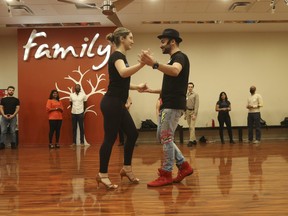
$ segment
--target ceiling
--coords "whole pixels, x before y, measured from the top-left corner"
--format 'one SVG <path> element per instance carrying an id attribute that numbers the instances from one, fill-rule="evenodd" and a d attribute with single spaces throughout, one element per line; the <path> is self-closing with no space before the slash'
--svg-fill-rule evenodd
<path id="1" fill-rule="evenodd" d="M 135 32 L 159 32 L 159 28 L 162 29 L 168 27 L 175 28 L 181 32 L 265 32 L 288 31 L 288 7 L 285 3 L 285 0 L 275 0 L 275 11 L 271 10 L 271 0 L 134 0 L 123 9 L 116 12 L 123 25 Z M 9 13 L 6 0 L 0 0 L 0 34 L 9 34 L 15 32 L 17 28 L 39 26 L 46 27 L 57 26 L 61 27 L 70 26 L 114 26 L 112 22 L 98 9 L 79 9 L 73 4 L 63 3 L 56 0 L 13 0 L 8 4 L 20 6 L 15 8 Z M 94 3 L 101 6 L 104 0 L 73 0 L 86 3 Z"/>

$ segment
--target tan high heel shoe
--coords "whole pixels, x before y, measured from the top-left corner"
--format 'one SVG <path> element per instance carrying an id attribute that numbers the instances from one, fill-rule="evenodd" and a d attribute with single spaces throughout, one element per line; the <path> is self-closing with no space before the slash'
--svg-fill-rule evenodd
<path id="1" fill-rule="evenodd" d="M 131 183 L 138 184 L 140 180 L 134 176 L 134 175 L 131 168 L 129 169 L 122 168 L 120 171 L 121 180 L 121 182 L 123 177 L 127 177 Z"/>
<path id="2" fill-rule="evenodd" d="M 111 190 L 109 189 L 114 189 L 118 188 L 118 185 L 112 184 L 108 176 L 108 174 L 101 174 L 99 173 L 96 177 L 96 181 L 98 185 L 98 189 L 101 182 L 101 184 L 102 184 L 107 188 L 105 189 Z"/>

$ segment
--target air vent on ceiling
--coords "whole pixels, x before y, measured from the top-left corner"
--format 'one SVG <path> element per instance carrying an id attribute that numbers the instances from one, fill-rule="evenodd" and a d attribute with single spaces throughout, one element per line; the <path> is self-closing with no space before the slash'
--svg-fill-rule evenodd
<path id="1" fill-rule="evenodd" d="M 10 11 L 9 11 L 12 15 L 13 16 L 30 16 L 35 14 L 33 12 L 28 6 L 24 5 L 9 5 L 9 7 L 8 7 Z"/>
<path id="2" fill-rule="evenodd" d="M 218 24 L 216 25 L 225 24 L 254 24 L 263 23 L 267 24 L 284 23 L 288 24 L 288 19 L 286 20 L 188 20 L 176 21 L 178 22 L 174 21 L 142 21 L 142 24 L 156 25 L 171 24 L 171 23 L 175 24 L 211 24 Z"/>
<path id="3" fill-rule="evenodd" d="M 249 7 L 251 4 L 251 2 L 235 2 L 229 7 L 229 11 L 234 12 L 247 12 L 249 8 Z"/>
<path id="4" fill-rule="evenodd" d="M 94 3 L 80 4 L 75 3 L 75 7 L 78 9 L 95 9 L 96 8 L 96 4 Z"/>
<path id="5" fill-rule="evenodd" d="M 44 28 L 51 27 L 86 27 L 101 26 L 101 23 L 99 22 L 83 22 L 79 23 L 48 23 L 30 24 L 7 24 L 6 27 L 23 28 Z"/>

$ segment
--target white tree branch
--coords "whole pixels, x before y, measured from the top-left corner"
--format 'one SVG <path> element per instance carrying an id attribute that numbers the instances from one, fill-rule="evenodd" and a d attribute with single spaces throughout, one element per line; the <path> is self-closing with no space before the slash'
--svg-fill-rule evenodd
<path id="1" fill-rule="evenodd" d="M 105 80 L 105 78 L 101 78 L 106 75 L 104 74 L 100 74 L 100 75 L 99 77 L 97 73 L 96 76 L 96 84 L 97 85 L 93 86 L 91 79 L 86 81 L 89 83 L 89 84 L 91 88 L 91 92 L 86 96 L 89 97 L 95 94 L 101 94 L 103 95 L 107 92 L 103 90 L 105 89 L 104 88 L 100 89 L 101 90 L 96 91 L 99 85 L 99 83 Z"/>
<path id="2" fill-rule="evenodd" d="M 58 92 L 59 92 L 69 95 L 72 93 L 72 89 L 67 88 L 70 90 L 68 91 L 61 90 L 58 86 L 58 84 L 56 81 L 55 86 L 56 88 Z"/>
<path id="3" fill-rule="evenodd" d="M 104 95 L 106 92 L 104 88 L 100 89 L 98 89 L 99 84 L 106 79 L 104 78 L 105 74 L 101 74 L 98 76 L 97 72 L 96 74 L 96 82 L 95 87 L 93 84 L 91 79 L 87 80 L 87 81 L 90 86 L 91 90 L 89 94 L 86 94 L 83 88 L 82 87 L 83 92 L 87 95 L 87 99 L 91 96 L 95 94 L 100 94 Z M 89 69 L 82 73 L 81 70 L 80 66 L 79 65 L 77 69 L 72 71 L 74 73 L 76 73 L 80 75 L 80 77 L 78 81 L 74 78 L 69 75 L 66 77 L 63 78 L 66 80 L 71 80 L 75 85 L 78 84 L 82 85 L 83 80 L 85 75 L 91 70 Z M 63 90 L 58 87 L 58 83 L 56 81 L 55 84 L 57 91 L 62 93 L 67 95 L 59 99 L 62 100 L 68 99 L 70 98 L 70 94 L 73 93 L 73 87 L 67 87 L 68 89 L 68 91 Z M 92 105 L 88 107 L 87 107 L 84 113 L 88 112 L 92 112 L 93 113 L 97 116 L 97 114 L 94 110 L 90 109 L 96 105 Z M 66 108 L 68 109 L 71 107 L 70 105 Z"/>
<path id="4" fill-rule="evenodd" d="M 81 71 L 81 70 L 79 65 L 77 70 L 73 70 L 72 72 L 77 73 L 81 76 L 80 77 L 79 81 L 77 81 L 74 79 L 73 79 L 75 84 L 80 84 L 81 86 L 82 82 L 82 81 L 84 77 L 90 70 L 91 69 L 86 70 L 83 74 Z"/>
<path id="5" fill-rule="evenodd" d="M 91 112 L 95 114 L 97 117 L 97 113 L 93 110 L 89 109 L 91 108 L 95 106 L 96 105 L 90 105 L 90 106 L 86 108 L 84 114 L 88 113 L 86 112 Z"/>

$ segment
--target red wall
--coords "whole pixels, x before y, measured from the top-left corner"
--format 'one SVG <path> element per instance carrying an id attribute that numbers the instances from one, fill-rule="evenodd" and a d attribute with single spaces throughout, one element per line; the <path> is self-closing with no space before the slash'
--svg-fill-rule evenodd
<path id="1" fill-rule="evenodd" d="M 114 28 L 70 28 L 54 29 L 51 28 L 47 29 L 36 29 L 37 32 L 46 32 L 46 37 L 37 37 L 30 43 L 27 42 L 32 33 L 33 29 L 22 29 L 18 30 L 18 93 L 20 101 L 19 124 L 19 145 L 48 145 L 48 133 L 49 129 L 48 118 L 45 107 L 51 90 L 56 88 L 54 83 L 58 84 L 59 89 L 69 92 L 68 88 L 72 87 L 74 92 L 75 82 L 66 78 L 69 76 L 79 82 L 80 74 L 71 71 L 77 70 L 79 66 L 82 73 L 89 70 L 82 80 L 81 84 L 86 94 L 90 94 L 91 90 L 90 84 L 86 81 L 91 79 L 93 85 L 96 86 L 96 75 L 104 74 L 104 81 L 100 82 L 96 90 L 104 89 L 106 92 L 108 81 L 107 64 L 99 70 L 93 70 L 92 65 L 97 66 L 104 61 L 107 54 L 100 56 L 97 52 L 98 48 L 102 51 L 108 44 L 105 38 L 107 34 L 114 31 Z M 98 114 L 96 115 L 91 112 L 85 114 L 85 137 L 89 144 L 101 143 L 103 138 L 103 120 L 99 104 L 103 94 L 98 93 L 89 97 L 86 105 L 96 105 L 90 109 Z M 97 33 L 99 33 L 99 37 L 90 51 L 96 55 L 93 57 L 88 57 L 86 51 L 83 57 L 75 57 L 69 53 L 63 60 L 60 56 L 53 58 L 49 58 L 45 56 L 37 59 L 35 57 L 36 52 L 47 52 L 54 53 L 53 45 L 58 44 L 65 49 L 69 46 L 73 47 L 79 56 L 84 43 L 89 45 L 92 40 Z M 71 109 L 66 109 L 69 105 L 69 99 L 64 99 L 70 95 L 60 92 L 60 96 L 65 107 L 61 132 L 60 143 L 65 144 L 72 144 L 72 134 Z M 24 60 L 25 44 L 31 47 L 27 60 Z M 40 49 L 44 44 L 48 45 L 49 48 Z M 37 46 L 31 45 L 33 42 Z"/>

